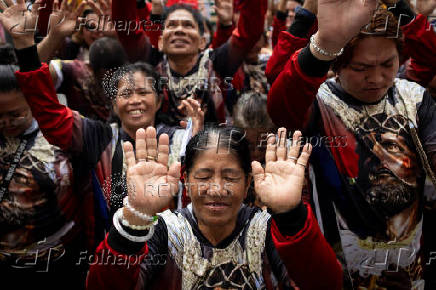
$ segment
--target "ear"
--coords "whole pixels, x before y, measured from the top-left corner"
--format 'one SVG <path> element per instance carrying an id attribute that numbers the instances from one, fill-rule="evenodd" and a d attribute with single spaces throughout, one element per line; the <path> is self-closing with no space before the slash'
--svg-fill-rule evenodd
<path id="1" fill-rule="evenodd" d="M 119 115 L 117 104 L 117 96 L 115 96 L 113 101 L 112 102 L 113 110 L 116 114 L 118 117 Z"/>
<path id="2" fill-rule="evenodd" d="M 206 49 L 206 43 L 207 45 L 206 38 L 203 36 L 201 36 L 199 46 L 200 50 L 202 51 Z"/>
<path id="3" fill-rule="evenodd" d="M 159 52 L 162 52 L 163 50 L 163 40 L 162 33 L 159 37 L 158 42 L 158 48 Z"/>
<path id="4" fill-rule="evenodd" d="M 183 173 L 183 179 L 185 184 L 189 183 L 188 182 L 188 178 L 187 173 L 185 170 Z M 186 188 L 186 192 L 187 196 L 191 197 L 190 196 L 190 189 L 189 191 L 190 186 L 186 186 L 188 187 L 184 187 Z"/>

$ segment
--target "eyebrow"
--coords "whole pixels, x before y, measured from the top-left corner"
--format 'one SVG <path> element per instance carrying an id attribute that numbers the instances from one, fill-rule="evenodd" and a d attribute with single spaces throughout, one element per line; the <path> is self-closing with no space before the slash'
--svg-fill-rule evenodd
<path id="1" fill-rule="evenodd" d="M 353 62 L 351 63 L 350 64 L 350 65 L 354 65 L 368 67 L 374 67 L 375 65 L 365 63 L 357 62 Z M 381 63 L 381 65 L 387 64 L 388 63 L 392 61 L 397 57 L 395 55 L 386 60 Z"/>

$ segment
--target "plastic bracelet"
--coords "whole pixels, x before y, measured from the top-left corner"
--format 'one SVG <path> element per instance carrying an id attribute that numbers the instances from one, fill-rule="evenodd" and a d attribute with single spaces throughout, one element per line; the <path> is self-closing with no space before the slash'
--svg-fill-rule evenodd
<path id="1" fill-rule="evenodd" d="M 123 212 L 122 213 L 122 208 L 119 208 L 113 217 L 113 222 L 114 226 L 120 235 L 129 240 L 133 242 L 145 242 L 147 241 L 153 236 L 154 232 L 154 225 L 150 227 L 150 229 L 147 235 L 145 236 L 133 236 L 126 232 L 122 227 L 119 221 L 122 220 Z"/>
<path id="2" fill-rule="evenodd" d="M 128 200 L 128 196 L 127 196 L 123 199 L 123 203 L 124 207 L 125 207 L 136 216 L 141 219 L 147 222 L 156 222 L 158 218 L 157 216 L 150 216 L 139 211 L 131 206 Z"/>
<path id="3" fill-rule="evenodd" d="M 339 52 L 333 53 L 328 52 L 318 46 L 315 41 L 315 35 L 312 35 L 310 38 L 310 44 L 312 44 L 314 49 L 319 53 L 325 56 L 330 57 L 337 57 L 343 54 L 344 50 L 344 48 L 341 48 L 341 50 Z"/>

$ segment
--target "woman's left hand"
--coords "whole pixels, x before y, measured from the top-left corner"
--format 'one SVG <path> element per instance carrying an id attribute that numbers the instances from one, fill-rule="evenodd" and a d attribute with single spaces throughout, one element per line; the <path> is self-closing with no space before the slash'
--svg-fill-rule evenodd
<path id="1" fill-rule="evenodd" d="M 205 114 L 201 107 L 200 103 L 196 100 L 191 98 L 189 98 L 185 100 L 182 100 L 181 105 L 178 107 L 179 111 L 185 110 L 183 111 L 185 111 L 188 118 L 190 117 L 192 121 L 192 136 L 196 135 L 199 132 L 203 129 L 204 125 L 204 116 Z M 186 121 L 181 121 L 180 125 L 184 128 L 186 128 Z"/>
<path id="2" fill-rule="evenodd" d="M 306 144 L 300 155 L 300 143 L 301 131 L 294 132 L 292 143 L 289 150 L 287 150 L 286 133 L 286 128 L 280 128 L 277 133 L 279 138 L 277 143 L 274 135 L 269 136 L 265 158 L 266 164 L 264 169 L 258 161 L 252 162 L 252 169 L 255 185 L 255 190 L 262 203 L 269 207 L 275 213 L 283 213 L 291 210 L 297 206 L 301 201 L 302 190 L 304 182 L 305 170 L 312 148 L 310 144 Z"/>

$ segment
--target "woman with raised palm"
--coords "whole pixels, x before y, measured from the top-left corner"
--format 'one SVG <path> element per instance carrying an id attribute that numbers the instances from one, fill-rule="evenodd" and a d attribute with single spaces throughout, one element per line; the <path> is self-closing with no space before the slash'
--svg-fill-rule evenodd
<path id="1" fill-rule="evenodd" d="M 256 160 L 250 164 L 248 145 L 242 130 L 234 127 L 215 127 L 205 129 L 191 139 L 186 147 L 184 180 L 192 202 L 188 207 L 175 212 L 167 211 L 157 214 L 177 190 L 181 164 L 175 163 L 168 168 L 168 136 L 162 134 L 156 143 L 156 129 L 150 127 L 136 131 L 136 153 L 127 141 L 124 146 L 128 166 L 128 195 L 124 201 L 124 205 L 114 216 L 114 226 L 97 251 L 98 261 L 91 267 L 87 283 L 87 289 L 270 289 L 276 287 L 270 274 L 274 275 L 281 289 L 292 289 L 295 285 L 303 289 L 341 289 L 342 281 L 341 267 L 319 229 L 309 206 L 301 201 L 304 173 L 311 151 L 310 145 L 305 145 L 301 153 L 297 142 L 300 132 L 295 132 L 290 149 L 286 147 L 286 129 L 280 128 L 277 133 L 278 139 L 272 134 L 268 140 L 265 169 Z M 256 192 L 271 213 L 242 204 L 253 176 Z M 310 278 L 311 273 L 316 273 L 317 279 Z"/>

